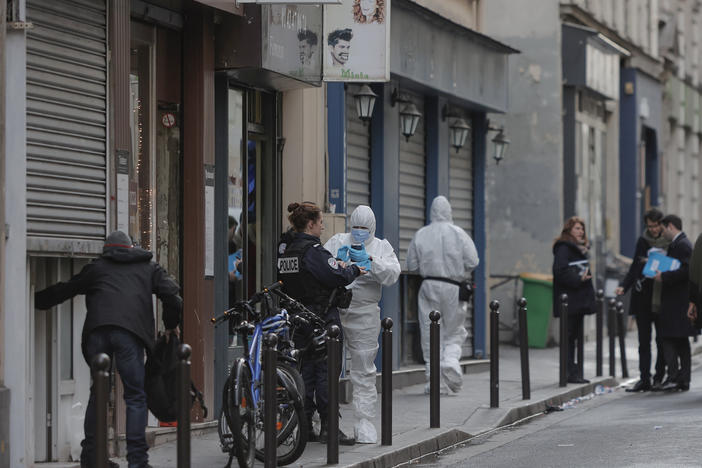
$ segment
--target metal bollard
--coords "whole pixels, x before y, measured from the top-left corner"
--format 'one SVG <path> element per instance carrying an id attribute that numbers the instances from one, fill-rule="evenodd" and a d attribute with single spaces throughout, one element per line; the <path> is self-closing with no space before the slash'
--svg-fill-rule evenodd
<path id="1" fill-rule="evenodd" d="M 441 317 L 441 313 L 435 310 L 430 312 L 429 316 L 430 320 L 430 380 L 430 428 L 440 428 L 440 334 L 440 326 L 439 321 Z"/>
<path id="2" fill-rule="evenodd" d="M 393 322 L 391 318 L 387 317 L 382 320 L 383 333 L 382 331 L 382 378 L 381 423 L 381 445 L 392 445 L 392 359 L 393 355 L 392 350 L 392 340 L 393 336 L 392 331 Z"/>
<path id="3" fill-rule="evenodd" d="M 190 368 L 191 365 L 190 358 L 192 350 L 190 346 L 186 344 L 182 344 L 178 347 L 177 354 L 178 359 L 177 368 L 177 382 L 178 390 L 177 411 L 178 415 L 177 420 L 177 464 L 178 468 L 190 468 L 191 461 L 190 430 L 190 412 L 192 404 L 190 392 L 191 387 Z"/>
<path id="4" fill-rule="evenodd" d="M 339 337 L 341 332 L 339 327 L 335 325 L 331 325 L 328 330 L 327 351 L 328 406 L 327 421 L 328 427 L 327 454 L 327 464 L 338 464 L 339 460 L 339 382 L 341 359 L 341 344 Z"/>
<path id="5" fill-rule="evenodd" d="M 616 370 L 615 368 L 616 364 L 615 359 L 615 348 L 616 326 L 616 301 L 613 297 L 608 300 L 608 327 L 609 349 L 609 373 L 611 377 L 615 377 Z"/>
<path id="6" fill-rule="evenodd" d="M 559 343 L 560 347 L 559 362 L 559 386 L 564 387 L 567 385 L 568 359 L 568 295 L 564 293 L 560 298 L 561 303 L 560 324 L 560 336 Z"/>
<path id="7" fill-rule="evenodd" d="M 622 378 L 629 378 L 626 354 L 625 341 L 626 328 L 624 310 L 624 306 L 622 302 L 618 301 L 616 305 L 617 315 L 617 323 L 618 333 L 620 352 L 621 366 L 622 370 Z"/>
<path id="8" fill-rule="evenodd" d="M 277 373 L 277 344 L 278 338 L 274 333 L 269 333 L 264 337 L 263 360 L 263 387 L 264 413 L 263 417 L 264 435 L 264 466 L 267 468 L 274 468 L 277 464 Z"/>
<path id="9" fill-rule="evenodd" d="M 95 468 L 107 468 L 108 464 L 107 437 L 107 410 L 109 395 L 109 375 L 110 359 L 107 354 L 102 353 L 95 355 L 92 361 L 92 368 L 93 384 L 95 387 L 95 414 L 96 418 L 95 431 Z"/>
<path id="10" fill-rule="evenodd" d="M 596 376 L 602 376 L 603 372 L 603 324 L 604 292 L 602 289 L 598 289 L 596 295 L 597 310 L 596 313 Z"/>
<path id="11" fill-rule="evenodd" d="M 527 400 L 530 399 L 530 372 L 529 365 L 528 342 L 527 313 L 527 300 L 523 297 L 518 300 L 519 312 L 518 322 L 519 324 L 519 331 L 521 371 L 523 400 Z"/>
<path id="12" fill-rule="evenodd" d="M 491 310 L 490 317 L 490 408 L 499 408 L 499 309 L 500 305 L 498 300 L 492 300 L 489 305 Z"/>

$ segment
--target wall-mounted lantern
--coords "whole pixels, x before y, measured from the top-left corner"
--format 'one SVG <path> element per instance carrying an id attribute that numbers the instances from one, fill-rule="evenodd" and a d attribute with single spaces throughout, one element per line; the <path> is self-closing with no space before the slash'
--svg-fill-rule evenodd
<path id="1" fill-rule="evenodd" d="M 401 109 L 399 114 L 400 116 L 400 122 L 401 132 L 405 137 L 407 141 L 415 134 L 419 121 L 422 117 L 422 115 L 417 108 L 411 101 L 409 97 L 401 95 L 396 88 L 391 96 L 391 105 L 394 107 L 397 102 L 403 103 L 405 105 Z"/>
<path id="2" fill-rule="evenodd" d="M 354 98 L 358 117 L 365 123 L 371 120 L 374 106 L 377 96 L 367 84 L 364 84 L 360 89 L 358 93 L 354 94 Z"/>
<path id="3" fill-rule="evenodd" d="M 449 138 L 451 146 L 455 148 L 457 153 L 459 152 L 461 148 L 465 145 L 466 140 L 471 130 L 470 125 L 462 118 L 456 118 L 449 126 Z"/>
<path id="4" fill-rule="evenodd" d="M 505 137 L 503 128 L 497 128 L 498 133 L 492 140 L 494 147 L 494 151 L 493 158 L 495 159 L 497 166 L 499 163 L 505 156 L 507 148 L 510 144 L 510 140 Z"/>

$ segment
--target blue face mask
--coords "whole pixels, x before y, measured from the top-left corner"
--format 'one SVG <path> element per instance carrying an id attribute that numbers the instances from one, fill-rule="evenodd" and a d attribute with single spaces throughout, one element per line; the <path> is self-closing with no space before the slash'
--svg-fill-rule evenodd
<path id="1" fill-rule="evenodd" d="M 351 233 L 352 237 L 356 242 L 363 243 L 370 237 L 370 233 L 368 230 L 364 229 L 351 229 Z"/>

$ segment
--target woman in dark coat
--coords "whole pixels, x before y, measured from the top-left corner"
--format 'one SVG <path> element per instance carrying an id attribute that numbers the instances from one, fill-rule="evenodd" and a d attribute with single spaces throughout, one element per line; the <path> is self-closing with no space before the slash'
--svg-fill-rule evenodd
<path id="1" fill-rule="evenodd" d="M 590 383 L 582 378 L 579 367 L 582 363 L 576 364 L 575 357 L 576 343 L 583 334 L 583 327 L 584 315 L 595 313 L 595 295 L 589 265 L 589 244 L 585 231 L 585 223 L 581 218 L 571 217 L 566 221 L 559 237 L 555 240 L 553 248 L 554 257 L 553 270 L 553 311 L 555 317 L 560 317 L 561 311 L 561 303 L 560 298 L 563 293 L 568 294 L 568 383 Z"/>

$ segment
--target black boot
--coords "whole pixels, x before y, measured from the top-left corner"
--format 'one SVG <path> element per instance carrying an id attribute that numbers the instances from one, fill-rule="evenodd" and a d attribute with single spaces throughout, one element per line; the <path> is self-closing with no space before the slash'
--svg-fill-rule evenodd
<path id="1" fill-rule="evenodd" d="M 350 437 L 346 435 L 339 428 L 338 435 L 339 445 L 354 446 L 356 441 L 354 437 Z M 319 440 L 322 444 L 326 444 L 328 440 L 328 433 L 326 421 L 322 421 L 321 428 L 319 436 Z"/>
<path id="2" fill-rule="evenodd" d="M 630 389 L 626 389 L 626 392 L 643 392 L 650 391 L 652 387 L 650 381 L 647 379 L 641 379 L 631 388 Z"/>

